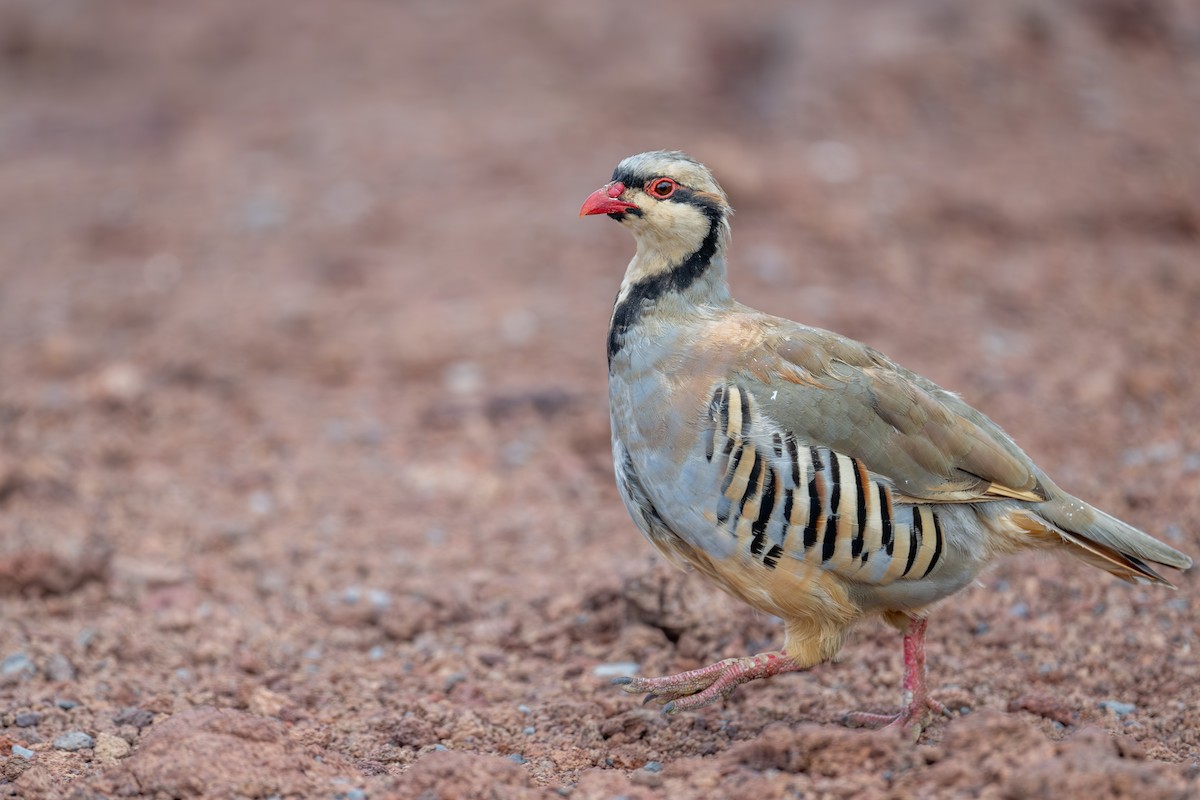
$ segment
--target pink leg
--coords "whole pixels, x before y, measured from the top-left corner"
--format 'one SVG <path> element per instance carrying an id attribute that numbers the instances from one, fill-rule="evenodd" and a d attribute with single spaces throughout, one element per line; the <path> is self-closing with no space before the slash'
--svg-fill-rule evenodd
<path id="1" fill-rule="evenodd" d="M 897 714 L 877 714 L 862 712 L 853 712 L 846 715 L 845 722 L 858 726 L 877 728 L 897 726 L 917 737 L 928 723 L 931 714 L 949 716 L 946 707 L 928 696 L 925 681 L 926 669 L 925 642 L 924 638 L 928 620 L 924 618 L 913 618 L 904 633 L 904 669 L 902 709 Z"/>
<path id="2" fill-rule="evenodd" d="M 625 692 L 636 694 L 646 692 L 645 702 L 656 702 L 663 705 L 666 714 L 699 708 L 729 696 L 736 687 L 751 680 L 804 669 L 800 664 L 782 652 L 774 651 L 741 658 L 730 658 L 702 668 L 670 676 L 653 678 L 637 677 L 614 678 L 613 683 L 621 686 Z"/>

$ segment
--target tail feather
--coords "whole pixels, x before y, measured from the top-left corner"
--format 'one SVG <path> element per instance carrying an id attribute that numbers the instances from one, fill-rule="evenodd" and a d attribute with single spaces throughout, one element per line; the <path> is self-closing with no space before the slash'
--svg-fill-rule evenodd
<path id="1" fill-rule="evenodd" d="M 1072 554 L 1087 563 L 1105 570 L 1130 583 L 1153 583 L 1175 588 L 1173 584 L 1158 573 L 1137 557 L 1127 555 L 1072 533 L 1064 531 L 1058 531 L 1063 538 L 1072 548 Z"/>
<path id="2" fill-rule="evenodd" d="M 1069 495 L 1058 494 L 1047 501 L 1021 514 L 1019 524 L 1033 535 L 1042 538 L 1047 534 L 1054 534 L 1068 546 L 1068 552 L 1086 562 L 1131 583 L 1151 583 L 1174 586 L 1152 568 L 1151 564 L 1186 570 L 1193 565 L 1190 557 L 1141 531 Z"/>

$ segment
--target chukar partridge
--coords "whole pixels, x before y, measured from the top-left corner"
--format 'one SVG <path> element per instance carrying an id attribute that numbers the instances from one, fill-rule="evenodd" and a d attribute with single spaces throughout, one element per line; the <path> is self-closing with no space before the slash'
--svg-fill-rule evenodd
<path id="1" fill-rule="evenodd" d="M 855 340 L 750 309 L 731 298 L 725 264 L 731 207 L 708 168 L 680 152 L 646 152 L 621 161 L 609 182 L 588 197 L 579 215 L 607 214 L 634 234 L 637 246 L 617 295 L 607 338 L 613 458 L 619 491 L 638 528 L 675 565 L 694 567 L 731 595 L 784 621 L 783 650 L 725 661 L 670 677 L 617 678 L 627 692 L 647 693 L 670 713 L 705 706 L 750 680 L 808 668 L 835 657 L 854 622 L 875 613 L 904 633 L 904 702 L 898 715 L 850 715 L 860 725 L 898 724 L 918 734 L 930 715 L 945 709 L 926 695 L 924 653 L 925 618 L 932 605 L 965 587 L 996 557 L 1032 548 L 1064 551 L 1127 581 L 1170 585 L 1152 566 L 1188 569 L 1191 558 L 1059 489 L 996 424 L 956 396 Z"/>

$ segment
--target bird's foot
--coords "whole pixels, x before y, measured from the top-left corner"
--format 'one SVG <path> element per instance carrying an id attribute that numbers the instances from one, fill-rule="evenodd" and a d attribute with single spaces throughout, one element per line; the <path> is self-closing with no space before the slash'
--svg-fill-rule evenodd
<path id="1" fill-rule="evenodd" d="M 646 693 L 644 703 L 656 702 L 664 707 L 663 711 L 668 714 L 699 708 L 728 697 L 736 687 L 751 680 L 803 669 L 801 665 L 782 652 L 768 652 L 748 657 L 730 658 L 702 668 L 670 676 L 652 678 L 646 677 L 622 677 L 613 679 L 613 683 L 621 686 L 625 692 L 633 694 Z"/>
<path id="2" fill-rule="evenodd" d="M 936 716 L 951 716 L 946 707 L 928 696 L 925 681 L 925 648 L 924 637 L 927 625 L 926 618 L 912 618 L 904 632 L 904 700 L 900 711 L 895 714 L 880 714 L 864 712 L 850 712 L 843 717 L 844 723 L 857 727 L 878 728 L 898 727 L 915 741 Z"/>
<path id="3" fill-rule="evenodd" d="M 855 727 L 878 729 L 889 728 L 898 728 L 915 741 L 937 716 L 949 717 L 950 713 L 944 704 L 925 696 L 911 699 L 898 713 L 886 714 L 866 712 L 849 712 L 843 718 L 843 723 Z"/>

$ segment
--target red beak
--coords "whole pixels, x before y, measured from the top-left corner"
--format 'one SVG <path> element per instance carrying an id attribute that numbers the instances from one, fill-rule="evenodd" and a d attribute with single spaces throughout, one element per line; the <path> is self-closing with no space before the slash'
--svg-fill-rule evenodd
<path id="1" fill-rule="evenodd" d="M 629 210 L 638 208 L 635 204 L 622 201 L 617 198 L 626 190 L 624 184 L 618 181 L 614 181 L 592 193 L 585 201 L 580 210 L 580 217 L 589 215 L 604 214 L 619 214 Z"/>

